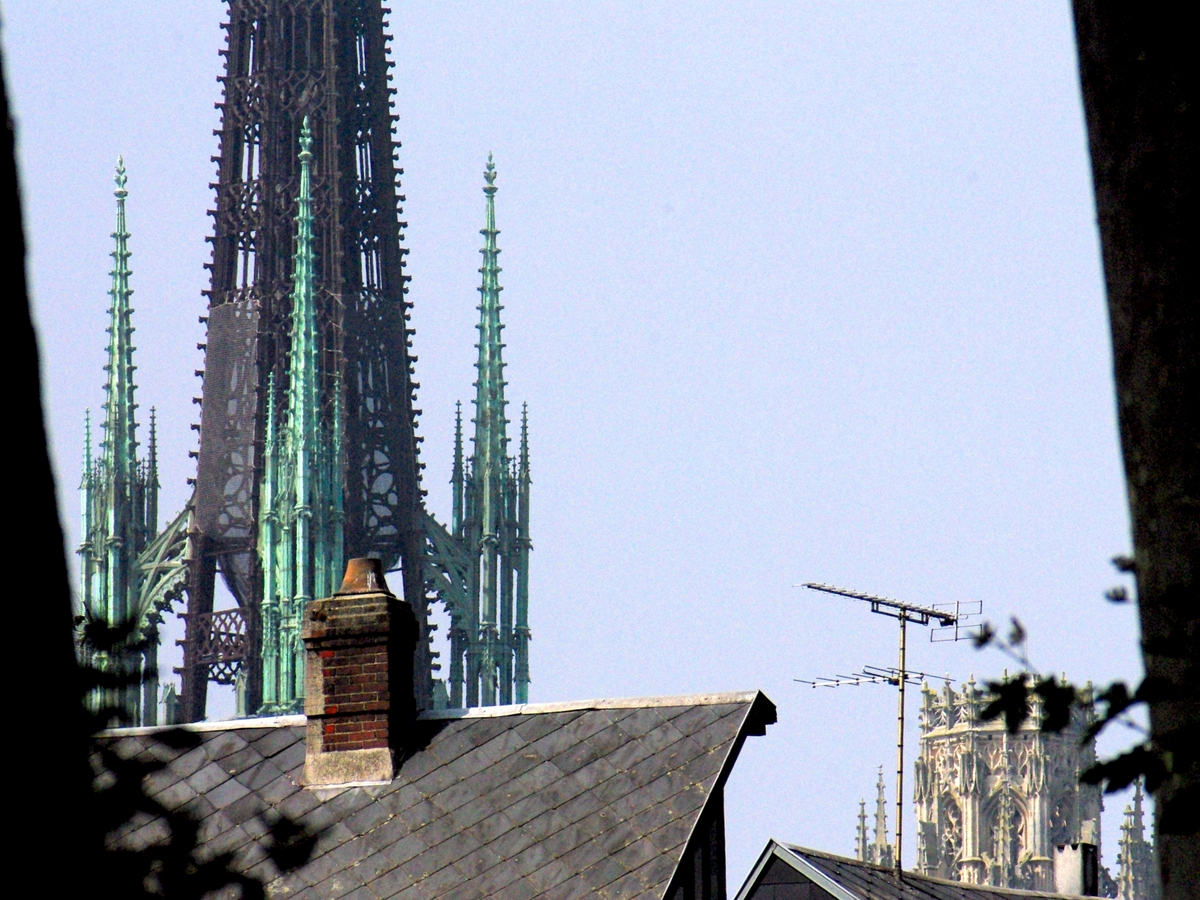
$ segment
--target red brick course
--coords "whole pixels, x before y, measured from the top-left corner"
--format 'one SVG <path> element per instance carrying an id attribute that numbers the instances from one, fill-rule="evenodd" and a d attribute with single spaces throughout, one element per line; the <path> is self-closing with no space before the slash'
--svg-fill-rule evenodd
<path id="1" fill-rule="evenodd" d="M 385 592 L 339 596 L 310 603 L 301 633 L 306 647 L 306 715 L 320 723 L 319 729 L 310 729 L 309 753 L 395 747 L 402 743 L 404 726 L 413 719 L 412 670 L 417 624 L 408 604 Z"/>

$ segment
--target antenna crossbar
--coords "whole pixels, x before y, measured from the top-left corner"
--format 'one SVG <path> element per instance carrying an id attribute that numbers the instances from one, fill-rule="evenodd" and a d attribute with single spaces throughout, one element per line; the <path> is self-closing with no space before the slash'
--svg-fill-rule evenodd
<path id="1" fill-rule="evenodd" d="M 955 625 L 959 616 L 954 611 L 916 605 L 821 583 L 805 583 L 803 587 L 814 590 L 869 602 L 873 612 L 898 618 L 902 618 L 925 625 L 936 619 L 943 627 Z"/>
<path id="2" fill-rule="evenodd" d="M 813 688 L 822 687 L 854 686 L 868 684 L 887 684 L 898 687 L 902 672 L 895 667 L 883 667 L 866 665 L 858 672 L 851 675 L 836 675 L 832 678 L 819 676 L 811 680 L 795 678 L 795 682 L 808 685 Z M 949 684 L 953 679 L 948 675 L 941 676 L 905 669 L 903 676 L 906 683 L 912 685 L 918 685 L 927 680 L 941 680 Z"/>
<path id="3" fill-rule="evenodd" d="M 843 685 L 875 684 L 886 683 L 898 687 L 897 736 L 895 865 L 898 872 L 902 870 L 903 846 L 903 807 L 905 686 L 919 683 L 918 677 L 935 677 L 910 671 L 906 666 L 907 626 L 909 622 L 926 626 L 935 622 L 941 625 L 934 632 L 950 633 L 939 639 L 954 641 L 972 635 L 979 627 L 964 621 L 981 613 L 982 603 L 968 601 L 934 607 L 917 605 L 821 583 L 804 583 L 804 588 L 868 602 L 872 611 L 899 620 L 899 644 L 898 665 L 895 669 L 867 666 L 852 676 L 838 676 L 832 679 L 820 678 L 811 681 L 795 680 L 813 687 L 837 687 Z"/>

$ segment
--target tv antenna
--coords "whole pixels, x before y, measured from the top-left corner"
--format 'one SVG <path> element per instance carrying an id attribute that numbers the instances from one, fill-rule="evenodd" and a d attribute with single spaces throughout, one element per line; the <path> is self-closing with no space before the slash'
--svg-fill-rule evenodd
<path id="1" fill-rule="evenodd" d="M 793 681 L 815 688 L 824 687 L 837 687 L 845 685 L 856 686 L 864 684 L 888 684 L 899 687 L 900 669 L 868 665 L 861 668 L 859 672 L 851 675 L 838 675 L 833 678 L 817 677 L 813 680 L 795 679 Z M 916 685 L 928 679 L 942 680 L 949 684 L 952 680 L 949 675 L 940 676 L 906 669 L 904 675 L 906 684 Z"/>
<path id="2" fill-rule="evenodd" d="M 906 663 L 906 635 L 908 622 L 926 626 L 938 623 L 931 633 L 932 642 L 955 641 L 972 636 L 980 631 L 981 625 L 967 622 L 982 613 L 982 601 L 971 601 L 921 606 L 820 583 L 806 583 L 800 586 L 813 590 L 868 602 L 872 612 L 899 619 L 899 661 L 896 669 L 867 666 L 855 675 L 801 682 L 815 687 L 885 683 L 898 687 L 896 799 L 896 842 L 895 865 L 898 872 L 902 869 L 904 743 L 905 705 L 905 685 L 918 683 L 919 678 L 932 676 L 908 670 Z"/>

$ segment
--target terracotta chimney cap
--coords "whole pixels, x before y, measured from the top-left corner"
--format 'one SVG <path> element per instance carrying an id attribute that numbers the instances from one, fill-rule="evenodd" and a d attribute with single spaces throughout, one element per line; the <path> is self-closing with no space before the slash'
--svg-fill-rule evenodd
<path id="1" fill-rule="evenodd" d="M 392 594 L 387 585 L 381 560 L 377 558 L 353 558 L 348 561 L 343 581 L 335 595 L 374 593 Z"/>

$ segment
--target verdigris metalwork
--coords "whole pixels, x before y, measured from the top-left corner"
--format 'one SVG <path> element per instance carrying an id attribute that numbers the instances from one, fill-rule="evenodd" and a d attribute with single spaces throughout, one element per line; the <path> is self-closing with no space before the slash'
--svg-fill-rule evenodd
<path id="1" fill-rule="evenodd" d="M 340 385 L 335 373 L 323 372 L 315 301 L 312 198 L 311 193 L 312 134 L 306 117 L 300 134 L 301 168 L 296 229 L 290 347 L 287 358 L 287 396 L 284 422 L 276 422 L 274 373 L 269 379 L 263 477 L 260 496 L 259 547 L 263 585 L 262 628 L 262 713 L 273 714 L 303 710 L 304 658 L 298 631 L 307 602 L 332 595 L 342 570 L 344 521 L 342 470 Z"/>
<path id="2" fill-rule="evenodd" d="M 448 702 L 453 707 L 519 703 L 528 701 L 529 665 L 528 584 L 530 476 L 527 409 L 523 408 L 519 457 L 509 456 L 508 445 L 501 312 L 497 236 L 495 213 L 496 170 L 490 153 L 485 173 L 485 213 L 480 311 L 473 448 L 470 459 L 464 459 L 461 405 L 457 406 L 452 477 L 452 519 L 449 533 L 428 516 L 426 522 L 430 584 L 445 603 L 451 615 Z"/>
<path id="3" fill-rule="evenodd" d="M 159 489 L 155 419 L 152 409 L 147 458 L 138 460 L 134 353 L 129 258 L 129 236 L 126 223 L 127 174 L 119 157 L 115 177 L 116 217 L 110 297 L 103 432 L 99 456 L 93 459 L 90 414 L 85 417 L 85 442 L 81 486 L 80 603 L 85 617 L 111 626 L 135 624 L 127 651 L 80 648 L 99 669 L 141 680 L 110 690 L 108 697 L 93 696 L 91 703 L 123 707 L 132 723 L 155 724 L 157 705 L 157 627 L 161 618 L 155 595 L 143 593 L 144 572 L 138 557 L 156 537 Z"/>
<path id="4" fill-rule="evenodd" d="M 344 539 L 347 557 L 378 557 L 405 574 L 392 580 L 412 606 L 423 629 L 415 675 L 422 706 L 431 694 L 431 665 L 422 552 L 424 540 L 414 364 L 405 260 L 403 198 L 384 7 L 382 0 L 228 0 L 226 10 L 211 247 L 194 505 L 196 512 L 180 699 L 183 718 L 192 722 L 205 718 L 208 685 L 228 678 L 226 663 L 210 664 L 213 646 L 231 647 L 224 636 L 234 626 L 255 649 L 237 664 L 249 710 L 261 707 L 264 675 L 257 646 L 264 601 L 260 547 L 268 382 L 273 373 L 277 382 L 277 428 L 283 430 L 290 331 L 299 169 L 295 144 L 306 117 L 313 135 L 311 170 L 316 321 L 327 379 L 339 373 L 342 416 Z M 218 581 L 223 581 L 237 602 L 236 613 L 214 608 Z M 326 381 L 323 397 L 327 416 L 332 398 Z"/>

